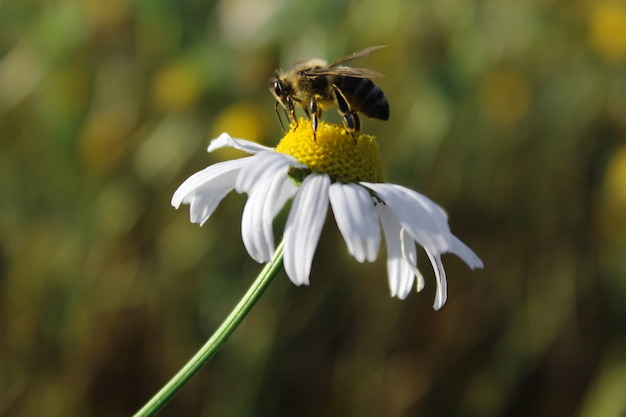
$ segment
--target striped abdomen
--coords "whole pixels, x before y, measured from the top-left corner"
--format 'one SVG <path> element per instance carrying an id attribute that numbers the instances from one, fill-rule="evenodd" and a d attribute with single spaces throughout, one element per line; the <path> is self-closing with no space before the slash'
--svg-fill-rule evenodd
<path id="1" fill-rule="evenodd" d="M 369 79 L 344 76 L 336 76 L 332 82 L 344 95 L 350 106 L 353 111 L 361 112 L 368 117 L 383 120 L 388 120 L 389 116 L 389 104 L 382 90 L 373 82 Z"/>

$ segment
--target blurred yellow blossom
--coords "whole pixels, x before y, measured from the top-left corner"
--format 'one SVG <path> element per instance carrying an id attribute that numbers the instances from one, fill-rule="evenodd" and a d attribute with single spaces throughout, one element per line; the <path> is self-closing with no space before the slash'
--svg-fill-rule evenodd
<path id="1" fill-rule="evenodd" d="M 235 137 L 246 138 L 256 142 L 262 143 L 265 129 L 265 112 L 261 111 L 257 105 L 251 102 L 237 102 L 227 107 L 219 113 L 211 127 L 210 136 L 218 136 L 223 132 L 227 131 Z"/>
<path id="2" fill-rule="evenodd" d="M 601 218 L 603 223 L 605 233 L 609 235 L 614 240 L 626 243 L 626 145 L 622 145 L 612 156 L 608 164 L 604 180 L 603 209 Z"/>
<path id="3" fill-rule="evenodd" d="M 201 76 L 197 68 L 195 68 L 192 62 L 188 60 L 181 59 L 173 62 L 161 69 L 157 74 L 153 82 L 153 86 L 152 95 L 155 106 L 160 110 L 167 111 L 177 111 L 187 109 L 196 103 L 200 94 L 201 88 Z"/>
<path id="4" fill-rule="evenodd" d="M 616 61 L 622 60 L 626 58 L 626 4 L 621 1 L 609 1 L 605 2 L 597 3 L 592 11 L 590 18 L 589 40 L 591 45 L 594 50 L 608 59 Z"/>

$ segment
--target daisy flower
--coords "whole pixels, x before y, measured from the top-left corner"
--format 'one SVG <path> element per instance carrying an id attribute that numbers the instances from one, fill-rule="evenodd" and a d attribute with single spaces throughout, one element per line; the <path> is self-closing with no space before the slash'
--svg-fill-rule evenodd
<path id="1" fill-rule="evenodd" d="M 289 200 L 293 199 L 285 227 L 283 260 L 286 273 L 295 285 L 308 285 L 312 262 L 329 206 L 350 253 L 358 262 L 377 260 L 383 234 L 386 244 L 388 279 L 391 295 L 404 300 L 416 282 L 417 292 L 424 288 L 424 279 L 417 267 L 416 243 L 422 246 L 435 272 L 436 282 L 435 309 L 442 308 L 447 298 L 446 276 L 441 257 L 445 253 L 455 253 L 472 269 L 483 267 L 482 261 L 472 250 L 451 233 L 445 211 L 427 197 L 403 186 L 385 182 L 376 138 L 363 134 L 353 138 L 337 125 L 325 123 L 319 125 L 314 140 L 309 120 L 300 119 L 274 149 L 241 139 L 234 139 L 225 133 L 211 142 L 208 152 L 228 146 L 247 152 L 252 156 L 217 163 L 189 177 L 175 192 L 171 204 L 177 208 L 182 204 L 190 204 L 190 220 L 201 225 L 207 221 L 221 200 L 232 190 L 249 195 L 242 216 L 242 240 L 249 255 L 260 264 L 271 261 L 275 248 L 273 219 Z"/>

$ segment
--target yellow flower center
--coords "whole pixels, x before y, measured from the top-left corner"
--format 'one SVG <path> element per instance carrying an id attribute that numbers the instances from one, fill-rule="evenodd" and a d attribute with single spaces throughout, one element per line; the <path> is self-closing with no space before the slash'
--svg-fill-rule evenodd
<path id="1" fill-rule="evenodd" d="M 363 134 L 352 136 L 342 127 L 324 122 L 320 122 L 316 131 L 314 140 L 311 122 L 305 118 L 300 118 L 296 127 L 292 122 L 290 129 L 276 147 L 276 151 L 293 156 L 301 163 L 307 165 L 312 172 L 328 174 L 333 181 L 347 183 L 363 181 L 372 182 L 384 182 L 384 175 L 377 142 L 375 137 Z"/>

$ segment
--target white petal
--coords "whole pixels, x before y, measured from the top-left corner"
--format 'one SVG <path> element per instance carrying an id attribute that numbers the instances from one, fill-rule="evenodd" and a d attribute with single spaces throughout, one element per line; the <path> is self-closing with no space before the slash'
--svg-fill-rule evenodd
<path id="1" fill-rule="evenodd" d="M 404 259 L 413 272 L 417 279 L 417 292 L 421 292 L 425 285 L 425 281 L 422 274 L 417 267 L 417 258 L 414 240 L 406 233 L 404 228 L 402 227 L 400 231 L 400 235 L 402 255 Z M 404 288 L 407 295 L 410 290 L 412 285 Z"/>
<path id="2" fill-rule="evenodd" d="M 445 303 L 447 298 L 447 286 L 446 275 L 440 256 L 432 253 L 426 249 L 426 253 L 433 267 L 435 274 L 437 286 L 436 287 L 435 301 L 433 306 L 435 310 L 439 310 Z"/>
<path id="3" fill-rule="evenodd" d="M 285 270 L 290 279 L 297 285 L 308 285 L 312 259 L 316 249 L 328 209 L 328 189 L 331 181 L 327 175 L 311 174 L 305 178 L 296 194 L 285 228 L 284 237 L 284 264 Z"/>
<path id="4" fill-rule="evenodd" d="M 280 153 L 272 151 L 263 151 L 254 155 L 251 163 L 246 165 L 242 170 L 235 183 L 235 187 L 236 191 L 241 193 L 245 192 L 248 193 L 257 184 L 267 180 L 267 178 L 272 176 L 278 171 L 286 170 L 290 166 L 298 164 L 293 157 Z"/>
<path id="5" fill-rule="evenodd" d="M 374 207 L 377 213 L 385 236 L 387 251 L 387 267 L 389 284 L 391 295 L 403 299 L 407 296 L 413 284 L 415 275 L 413 270 L 416 260 L 415 245 L 407 245 L 404 249 L 408 256 L 404 257 L 402 252 L 401 231 L 401 226 L 398 221 L 389 208 L 384 204 L 378 204 Z M 411 261 L 414 265 L 409 265 Z"/>
<path id="6" fill-rule="evenodd" d="M 368 191 L 360 185 L 352 184 L 333 183 L 329 189 L 330 203 L 339 229 L 348 247 L 349 252 L 358 262 L 362 262 L 366 259 L 370 262 L 374 261 L 378 254 L 381 239 L 379 222 L 375 211 L 372 197 Z"/>
<path id="7" fill-rule="evenodd" d="M 393 184 L 371 183 L 366 185 L 373 189 L 377 194 L 390 208 L 401 224 L 418 243 L 434 253 L 439 254 L 447 252 L 450 248 L 449 239 L 450 231 L 441 208 L 425 197 L 411 190 Z M 419 200 L 417 196 L 424 198 Z"/>
<path id="8" fill-rule="evenodd" d="M 438 230 L 440 234 L 434 241 L 437 251 L 432 247 L 427 248 L 436 256 L 448 252 L 456 254 L 472 269 L 484 267 L 481 259 L 466 245 L 451 233 L 447 220 L 447 216 L 444 210 L 431 200 L 421 194 L 407 188 L 396 185 L 391 185 L 398 191 L 403 194 L 405 199 L 411 204 L 420 204 L 430 216 L 431 226 Z M 421 240 L 426 241 L 425 236 L 427 234 L 419 230 L 421 226 L 416 223 L 427 224 L 426 222 L 415 222 L 412 230 L 409 223 L 407 226 L 407 230 L 417 242 L 423 244 Z"/>
<path id="9" fill-rule="evenodd" d="M 246 164 L 250 162 L 250 157 L 245 158 L 217 163 L 208 167 L 203 170 L 196 173 L 183 182 L 175 192 L 171 201 L 172 206 L 178 208 L 182 203 L 190 204 L 190 221 L 201 225 L 208 219 L 224 196 L 234 188 L 235 180 L 240 171 Z"/>
<path id="10" fill-rule="evenodd" d="M 218 138 L 212 140 L 208 148 L 208 152 L 225 147 L 229 147 L 244 151 L 248 153 L 255 154 L 259 152 L 268 150 L 272 150 L 272 148 L 266 147 L 257 143 L 242 139 L 235 139 L 226 133 L 222 133 Z"/>
<path id="11" fill-rule="evenodd" d="M 252 258 L 260 263 L 271 261 L 274 250 L 273 220 L 278 211 L 283 207 L 287 200 L 293 196 L 297 189 L 287 176 L 288 166 L 284 166 L 281 170 L 277 170 L 272 176 L 256 184 L 251 193 L 245 206 L 242 217 L 242 237 L 245 247 Z"/>
<path id="12" fill-rule="evenodd" d="M 483 263 L 481 259 L 466 245 L 455 236 L 452 234 L 451 239 L 452 248 L 450 252 L 454 253 L 460 257 L 471 269 L 483 269 Z"/>
<path id="13" fill-rule="evenodd" d="M 437 283 L 434 308 L 438 310 L 445 304 L 447 297 L 447 284 L 445 271 L 441 259 L 441 254 L 448 252 L 455 253 L 472 268 L 482 268 L 482 262 L 474 252 L 450 232 L 445 211 L 426 197 L 407 188 L 392 184 L 384 184 L 362 183 L 372 189 L 384 202 L 401 226 L 401 249 L 403 257 L 416 272 L 418 279 L 418 291 L 423 287 L 423 279 L 410 259 L 413 255 L 414 247 L 409 238 L 423 246 L 434 269 Z M 388 231 L 383 224 L 388 246 L 390 241 Z M 400 285 L 396 284 L 397 292 L 400 297 Z M 383 216 L 379 210 L 379 217 L 383 223 Z"/>

